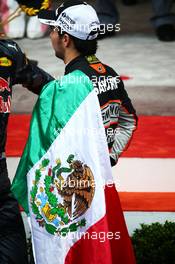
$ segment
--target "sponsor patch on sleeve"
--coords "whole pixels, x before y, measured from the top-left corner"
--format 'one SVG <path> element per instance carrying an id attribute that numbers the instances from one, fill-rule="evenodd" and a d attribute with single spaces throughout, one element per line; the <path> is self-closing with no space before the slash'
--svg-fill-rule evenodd
<path id="1" fill-rule="evenodd" d="M 12 61 L 6 57 L 0 57 L 0 66 L 4 67 L 8 67 L 12 66 Z"/>

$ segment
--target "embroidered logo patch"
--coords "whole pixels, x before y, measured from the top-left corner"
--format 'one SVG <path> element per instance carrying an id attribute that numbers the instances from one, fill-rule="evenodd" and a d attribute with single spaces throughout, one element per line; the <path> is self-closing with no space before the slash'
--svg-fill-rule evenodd
<path id="1" fill-rule="evenodd" d="M 12 61 L 6 57 L 1 57 L 0 60 L 0 66 L 4 67 L 8 67 L 12 66 Z"/>

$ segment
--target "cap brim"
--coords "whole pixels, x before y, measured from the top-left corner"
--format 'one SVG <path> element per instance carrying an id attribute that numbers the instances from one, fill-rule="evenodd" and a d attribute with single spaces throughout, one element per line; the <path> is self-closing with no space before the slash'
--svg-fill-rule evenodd
<path id="1" fill-rule="evenodd" d="M 55 25 L 57 18 L 55 11 L 51 10 L 41 10 L 38 14 L 38 18 L 41 23 L 49 25 Z"/>

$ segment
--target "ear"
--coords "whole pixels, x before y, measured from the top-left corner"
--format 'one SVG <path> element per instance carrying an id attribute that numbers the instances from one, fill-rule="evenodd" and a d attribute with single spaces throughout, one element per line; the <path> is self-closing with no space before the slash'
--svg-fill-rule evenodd
<path id="1" fill-rule="evenodd" d="M 63 41 L 65 47 L 69 47 L 71 42 L 71 39 L 69 35 L 68 34 L 64 34 Z"/>

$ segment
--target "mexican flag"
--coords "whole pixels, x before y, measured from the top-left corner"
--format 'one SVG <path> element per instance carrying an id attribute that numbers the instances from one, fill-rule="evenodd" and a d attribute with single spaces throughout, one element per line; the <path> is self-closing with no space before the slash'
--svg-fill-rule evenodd
<path id="1" fill-rule="evenodd" d="M 131 264 L 135 263 L 131 244 L 125 224 L 117 192 L 114 185 L 105 133 L 98 98 L 90 80 L 82 71 L 77 70 L 65 76 L 60 81 L 55 80 L 47 84 L 43 89 L 39 97 L 33 112 L 30 128 L 30 134 L 12 186 L 13 192 L 24 209 L 30 215 L 35 260 L 37 264 L 110 264 Z"/>

